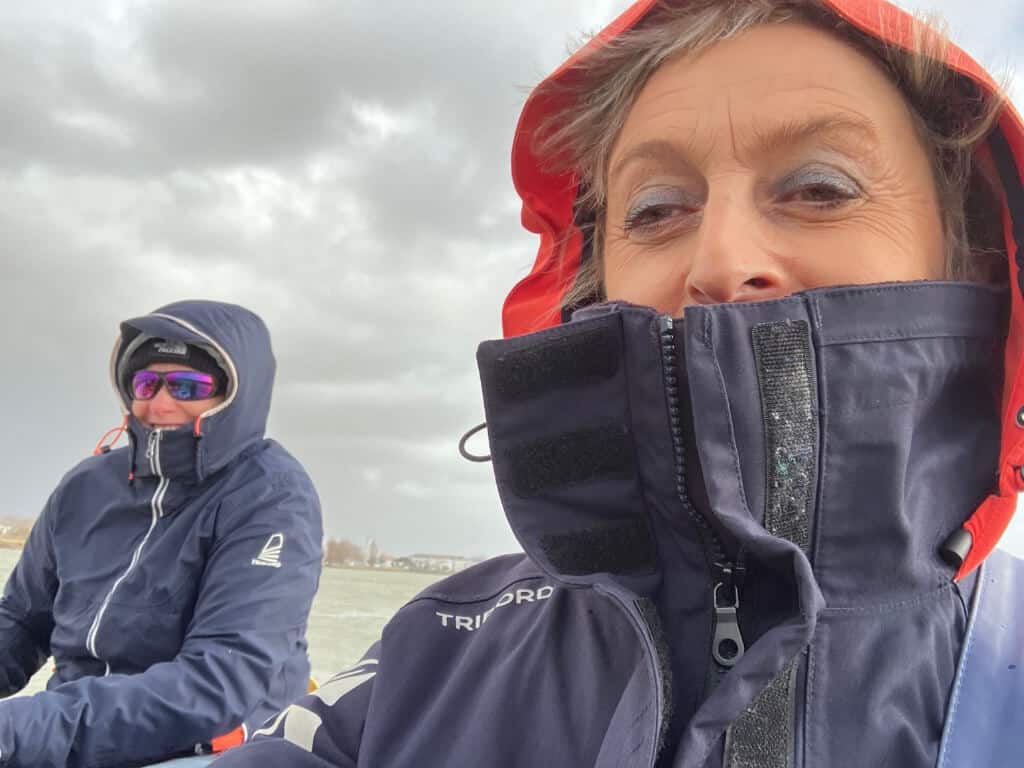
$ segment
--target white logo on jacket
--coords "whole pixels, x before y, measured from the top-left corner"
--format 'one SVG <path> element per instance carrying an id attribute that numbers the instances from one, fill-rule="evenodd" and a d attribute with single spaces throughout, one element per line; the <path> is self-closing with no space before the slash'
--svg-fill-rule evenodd
<path id="1" fill-rule="evenodd" d="M 547 600 L 553 595 L 554 587 L 550 586 L 544 586 L 535 590 L 526 588 L 519 588 L 503 593 L 492 607 L 480 613 L 468 616 L 438 612 L 434 614 L 439 617 L 442 627 L 458 630 L 474 631 L 481 628 L 496 609 L 511 605 L 519 605 Z"/>
<path id="2" fill-rule="evenodd" d="M 251 560 L 251 565 L 256 566 L 263 566 L 277 568 L 281 568 L 280 556 L 284 541 L 284 537 L 283 533 L 274 533 L 268 540 L 257 557 Z"/>

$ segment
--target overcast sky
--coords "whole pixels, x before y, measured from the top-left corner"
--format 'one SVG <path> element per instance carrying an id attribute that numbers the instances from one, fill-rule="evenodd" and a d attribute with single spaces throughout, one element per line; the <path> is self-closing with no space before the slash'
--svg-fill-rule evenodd
<path id="1" fill-rule="evenodd" d="M 7 415 L 0 455 L 1 514 L 34 516 L 62 474 L 91 450 L 100 433 L 118 422 L 118 406 L 107 379 L 107 358 L 119 321 L 181 298 L 213 298 L 244 304 L 264 317 L 273 333 L 279 368 L 270 432 L 303 461 L 320 489 L 328 534 L 364 544 L 372 536 L 386 553 L 425 551 L 488 555 L 516 548 L 497 499 L 489 465 L 467 465 L 455 452 L 459 435 L 483 418 L 474 355 L 478 341 L 500 335 L 499 310 L 504 293 L 532 264 L 535 242 L 520 227 L 508 161 L 513 129 L 526 90 L 562 59 L 571 40 L 604 24 L 628 4 L 622 0 L 405 0 L 206 0 L 37 2 L 0 4 L 0 327 Z M 997 71 L 1024 70 L 1017 51 L 1024 32 L 1024 11 L 1019 0 L 934 0 L 916 5 L 945 13 L 958 41 Z M 1024 531 L 1013 542 L 1024 555 Z"/>

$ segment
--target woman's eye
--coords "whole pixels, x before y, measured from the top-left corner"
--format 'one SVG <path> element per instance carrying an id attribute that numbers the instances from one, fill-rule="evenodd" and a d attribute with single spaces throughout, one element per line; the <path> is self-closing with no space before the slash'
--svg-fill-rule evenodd
<path id="1" fill-rule="evenodd" d="M 820 207 L 835 207 L 845 202 L 856 198 L 858 196 L 849 194 L 848 190 L 838 187 L 822 184 L 805 187 L 793 193 L 789 196 L 793 201 L 810 203 Z"/>
<path id="2" fill-rule="evenodd" d="M 685 196 L 676 191 L 666 190 L 657 190 L 642 197 L 631 205 L 625 217 L 623 228 L 625 235 L 652 236 L 667 228 L 678 225 L 687 219 L 697 208 L 696 204 Z"/>
<path id="3" fill-rule="evenodd" d="M 674 211 L 674 207 L 666 204 L 656 204 L 633 209 L 627 215 L 624 227 L 627 233 L 640 229 L 645 229 L 655 227 L 660 223 L 671 217 Z"/>
<path id="4" fill-rule="evenodd" d="M 818 209 L 826 209 L 837 208 L 850 201 L 860 199 L 863 195 L 860 185 L 845 174 L 836 170 L 816 168 L 804 168 L 787 176 L 779 186 L 781 201 L 808 205 Z"/>

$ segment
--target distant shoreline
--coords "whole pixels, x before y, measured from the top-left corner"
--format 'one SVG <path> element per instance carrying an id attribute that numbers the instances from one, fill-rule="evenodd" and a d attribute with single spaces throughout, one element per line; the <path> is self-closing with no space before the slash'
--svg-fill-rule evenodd
<path id="1" fill-rule="evenodd" d="M 366 565 L 354 565 L 330 563 L 325 562 L 322 567 L 332 569 L 379 573 L 387 573 L 391 574 L 400 573 L 406 573 L 434 575 L 439 578 L 451 575 L 457 571 L 426 569 L 385 567 L 373 567 Z"/>
<path id="2" fill-rule="evenodd" d="M 376 567 L 363 564 L 348 564 L 330 563 L 326 562 L 322 565 L 326 568 L 383 573 L 410 573 L 434 575 L 442 577 L 458 572 L 458 570 L 453 570 L 407 567 Z M 0 537 L 0 549 L 13 550 L 22 550 L 26 542 L 26 538 L 16 537 Z"/>

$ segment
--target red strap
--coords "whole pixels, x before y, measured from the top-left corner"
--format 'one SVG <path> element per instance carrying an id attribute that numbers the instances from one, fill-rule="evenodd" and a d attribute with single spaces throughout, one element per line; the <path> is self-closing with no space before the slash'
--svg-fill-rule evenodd
<path id="1" fill-rule="evenodd" d="M 243 727 L 239 726 L 238 728 L 224 735 L 212 739 L 211 744 L 212 752 L 219 753 L 243 744 L 245 739 L 245 732 Z"/>
<path id="2" fill-rule="evenodd" d="M 117 427 L 112 428 L 106 431 L 101 437 L 94 448 L 93 455 L 100 455 L 110 450 L 118 441 L 127 429 L 129 416 L 126 414 L 123 419 L 122 423 Z M 107 442 L 111 436 L 111 440 Z"/>

